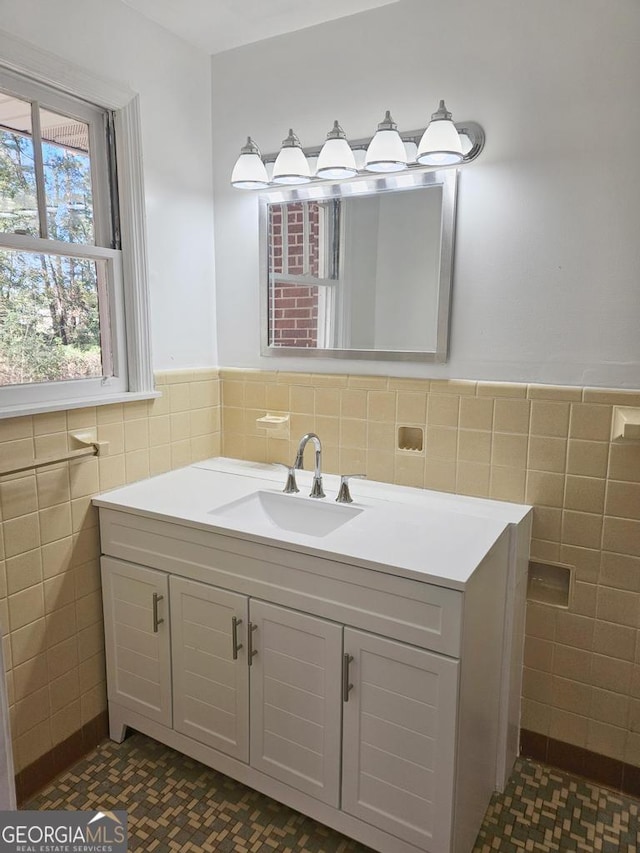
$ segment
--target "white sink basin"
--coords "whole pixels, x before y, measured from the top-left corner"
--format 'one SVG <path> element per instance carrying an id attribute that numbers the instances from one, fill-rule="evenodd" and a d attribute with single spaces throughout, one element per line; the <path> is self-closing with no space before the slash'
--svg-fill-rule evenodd
<path id="1" fill-rule="evenodd" d="M 346 524 L 361 513 L 362 509 L 342 504 L 338 505 L 334 502 L 328 503 L 323 499 L 310 499 L 278 492 L 264 491 L 257 491 L 251 494 L 211 510 L 209 514 L 217 516 L 232 524 L 236 522 L 245 525 L 262 525 L 266 524 L 285 530 L 317 537 L 326 536 Z"/>

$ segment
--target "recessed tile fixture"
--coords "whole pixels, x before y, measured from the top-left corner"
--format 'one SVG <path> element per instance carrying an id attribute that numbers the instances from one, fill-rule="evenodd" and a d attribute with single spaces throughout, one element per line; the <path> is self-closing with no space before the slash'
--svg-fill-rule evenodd
<path id="1" fill-rule="evenodd" d="M 399 426 L 398 431 L 398 445 L 397 449 L 401 451 L 407 451 L 417 453 L 422 453 L 423 449 L 424 431 L 422 427 Z"/>
<path id="2" fill-rule="evenodd" d="M 121 744 L 106 741 L 22 807 L 30 809 L 93 809 L 100 807 L 128 810 L 130 850 L 232 851 L 272 850 L 276 853 L 370 853 L 369 849 L 278 803 L 142 735 L 136 733 Z M 472 853 L 512 853 L 517 850 L 534 850 L 540 853 L 564 853 L 569 850 L 636 851 L 640 831 L 639 802 L 528 760 L 519 759 L 505 793 L 494 795 Z"/>
<path id="3" fill-rule="evenodd" d="M 528 590 L 527 594 L 528 600 L 564 608 L 568 607 L 570 594 L 572 567 L 563 565 L 530 561 L 528 576 Z"/>

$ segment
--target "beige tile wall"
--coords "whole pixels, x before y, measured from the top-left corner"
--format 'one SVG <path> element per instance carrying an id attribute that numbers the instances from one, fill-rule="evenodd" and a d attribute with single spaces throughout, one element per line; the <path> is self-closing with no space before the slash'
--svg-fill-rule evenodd
<path id="1" fill-rule="evenodd" d="M 569 611 L 533 604 L 529 605 L 524 694 L 525 727 L 640 766 L 640 445 L 612 445 L 609 441 L 612 404 L 640 405 L 640 393 L 548 386 L 429 381 L 373 377 L 222 370 L 225 455 L 267 461 L 292 461 L 299 436 L 312 428 L 322 435 L 325 471 L 367 473 L 372 479 L 535 504 L 533 557 L 575 565 L 575 579 Z M 21 769 L 73 733 L 105 707 L 103 646 L 98 567 L 99 548 L 95 514 L 88 499 L 91 494 L 220 453 L 220 387 L 217 371 L 181 371 L 156 377 L 164 397 L 150 402 L 68 411 L 0 422 L 0 468 L 68 449 L 68 431 L 96 425 L 99 439 L 110 441 L 110 455 L 0 479 L 0 609 L 17 770 Z M 267 412 L 291 412 L 291 441 L 268 437 L 254 422 Z M 397 425 L 422 426 L 426 445 L 424 454 L 396 451 Z"/>
<path id="2" fill-rule="evenodd" d="M 220 390 L 217 370 L 196 370 L 157 374 L 156 379 L 162 397 L 155 400 L 74 410 L 0 421 L 0 471 L 38 457 L 64 454 L 69 447 L 69 431 L 95 426 L 99 440 L 109 442 L 108 455 L 62 464 L 0 479 L 0 612 L 16 771 L 25 767 L 79 729 L 106 707 L 97 515 L 89 502 L 92 494 L 220 454 Z"/>
<path id="3" fill-rule="evenodd" d="M 523 725 L 531 730 L 640 766 L 640 445 L 610 444 L 612 405 L 640 406 L 640 393 L 554 386 L 410 380 L 378 377 L 222 370 L 224 455 L 261 461 L 293 461 L 299 436 L 314 429 L 323 441 L 324 470 L 336 473 L 367 473 L 372 479 L 535 505 L 532 558 L 575 566 L 574 582 L 568 611 L 539 604 L 529 604 L 526 640 Z M 267 412 L 291 412 L 291 441 L 270 437 L 254 423 Z M 427 444 L 423 455 L 395 449 L 398 425 L 422 426 Z"/>

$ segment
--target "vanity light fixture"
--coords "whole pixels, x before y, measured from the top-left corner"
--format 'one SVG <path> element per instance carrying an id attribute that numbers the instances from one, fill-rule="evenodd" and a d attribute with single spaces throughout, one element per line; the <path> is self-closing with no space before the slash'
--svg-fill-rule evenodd
<path id="1" fill-rule="evenodd" d="M 314 183 L 319 184 L 352 180 L 355 193 L 374 178 L 375 172 L 380 175 L 396 173 L 398 181 L 418 172 L 470 163 L 478 157 L 484 147 L 485 135 L 481 126 L 473 121 L 454 123 L 444 101 L 440 100 L 439 106 L 426 129 L 399 132 L 388 110 L 374 137 L 349 140 L 336 120 L 323 145 L 304 149 L 295 133 L 291 129 L 279 152 L 262 156 L 255 142 L 249 137 L 234 167 L 231 180 L 233 187 L 251 189 L 274 189 L 278 185 L 294 188 L 297 193 L 316 191 L 313 187 L 296 190 L 295 185 Z M 265 164 L 273 164 L 273 178 L 269 177 Z"/>
<path id="2" fill-rule="evenodd" d="M 320 178 L 337 180 L 356 176 L 357 170 L 354 154 L 346 138 L 345 132 L 336 120 L 326 139 L 318 157 L 316 176 Z"/>
<path id="3" fill-rule="evenodd" d="M 453 165 L 462 161 L 463 155 L 461 140 L 455 125 L 452 120 L 452 115 L 446 108 L 444 100 L 440 100 L 438 110 L 432 114 L 431 120 L 422 137 L 418 147 L 417 162 L 423 165 L 440 166 Z"/>
<path id="4" fill-rule="evenodd" d="M 407 168 L 407 156 L 403 141 L 391 116 L 390 111 L 386 110 L 384 121 L 379 123 L 377 131 L 367 149 L 365 161 L 365 169 L 369 171 L 385 173 L 401 171 Z"/>
<path id="5" fill-rule="evenodd" d="M 244 189 L 262 189 L 269 185 L 268 175 L 258 147 L 251 138 L 247 136 L 247 144 L 242 147 L 241 152 L 236 162 L 232 173 L 231 182 L 234 187 Z"/>
<path id="6" fill-rule="evenodd" d="M 282 147 L 275 161 L 273 175 L 273 182 L 279 184 L 296 184 L 307 183 L 312 179 L 308 161 L 304 153 L 299 139 L 291 128 L 288 137 L 283 141 Z"/>

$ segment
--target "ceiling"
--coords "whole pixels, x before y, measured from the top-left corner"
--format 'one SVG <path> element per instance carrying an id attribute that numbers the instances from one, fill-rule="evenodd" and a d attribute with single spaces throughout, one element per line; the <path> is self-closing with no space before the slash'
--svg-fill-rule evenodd
<path id="1" fill-rule="evenodd" d="M 56 142 L 64 146 L 89 152 L 88 134 L 88 126 L 83 122 L 52 112 L 41 107 L 39 111 L 41 134 L 45 141 Z M 31 137 L 32 125 L 31 102 L 27 101 L 0 92 L 0 129 L 10 131 L 15 130 Z"/>
<path id="2" fill-rule="evenodd" d="M 180 37 L 209 53 L 215 53 L 360 12 L 398 2 L 398 0 L 303 0 L 121 0 L 126 4 Z"/>

